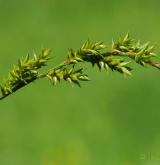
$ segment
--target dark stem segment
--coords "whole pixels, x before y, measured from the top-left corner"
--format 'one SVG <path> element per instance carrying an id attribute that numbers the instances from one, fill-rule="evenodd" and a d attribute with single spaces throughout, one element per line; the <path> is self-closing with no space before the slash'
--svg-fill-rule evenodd
<path id="1" fill-rule="evenodd" d="M 26 84 L 22 84 L 22 85 L 17 87 L 13 89 L 11 93 L 5 94 L 5 95 L 0 97 L 0 100 L 2 100 L 8 96 L 14 93 L 18 90 L 28 85 L 34 81 L 38 79 L 39 78 L 35 79 L 37 78 L 34 79 Z"/>
<path id="2" fill-rule="evenodd" d="M 11 94 L 12 93 L 8 94 L 7 94 L 1 97 L 0 96 L 0 100 L 2 100 Z"/>
<path id="3" fill-rule="evenodd" d="M 156 68 L 160 69 L 160 63 L 152 62 L 154 61 L 149 61 L 148 64 Z"/>

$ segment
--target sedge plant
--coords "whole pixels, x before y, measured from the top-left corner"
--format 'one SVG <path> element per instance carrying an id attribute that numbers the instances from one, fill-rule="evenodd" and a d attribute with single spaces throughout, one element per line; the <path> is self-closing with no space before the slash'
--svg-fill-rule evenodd
<path id="1" fill-rule="evenodd" d="M 120 73 L 126 75 L 130 76 L 133 68 L 129 65 L 133 61 L 142 66 L 146 66 L 147 64 L 153 67 L 160 69 L 160 63 L 156 62 L 156 58 L 158 57 L 154 52 L 154 46 L 151 46 L 148 42 L 144 44 L 141 44 L 140 41 L 136 41 L 130 37 L 128 33 L 124 37 L 120 37 L 117 41 L 112 41 L 111 47 L 109 48 L 102 42 L 95 42 L 87 41 L 76 51 L 69 49 L 68 54 L 65 60 L 57 66 L 50 69 L 44 72 L 41 72 L 40 69 L 46 66 L 48 61 L 50 60 L 50 56 L 51 49 L 46 49 L 42 50 L 39 54 L 34 54 L 32 58 L 28 55 L 19 59 L 17 65 L 13 65 L 13 69 L 9 72 L 8 76 L 0 86 L 1 91 L 0 100 L 1 100 L 12 94 L 18 90 L 37 80 L 44 78 L 48 79 L 54 85 L 64 80 L 72 84 L 75 84 L 79 86 L 81 81 L 88 81 L 90 80 L 88 76 L 84 71 L 83 63 L 89 63 L 93 66 L 97 66 L 100 70 L 104 70 L 108 71 L 109 69 Z"/>

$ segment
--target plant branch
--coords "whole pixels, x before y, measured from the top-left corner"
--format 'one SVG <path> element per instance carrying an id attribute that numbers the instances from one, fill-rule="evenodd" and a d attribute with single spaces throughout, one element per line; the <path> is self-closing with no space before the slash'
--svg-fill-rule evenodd
<path id="1" fill-rule="evenodd" d="M 0 99 L 1 100 L 25 86 L 41 78 L 46 78 L 50 80 L 53 85 L 55 85 L 63 80 L 67 81 L 73 84 L 80 86 L 80 81 L 89 81 L 88 75 L 84 73 L 84 67 L 80 67 L 80 63 L 88 62 L 93 66 L 97 66 L 100 70 L 104 70 L 108 71 L 110 69 L 126 75 L 131 75 L 132 67 L 129 67 L 130 59 L 143 66 L 147 64 L 153 67 L 160 69 L 160 64 L 154 60 L 158 57 L 154 52 L 154 47 L 148 43 L 140 44 L 140 41 L 135 42 L 132 38 L 131 39 L 128 33 L 125 37 L 120 37 L 117 42 L 112 41 L 112 45 L 110 49 L 106 50 L 107 46 L 102 42 L 92 42 L 88 41 L 83 44 L 81 48 L 74 52 L 71 48 L 68 52 L 67 58 L 61 64 L 56 67 L 54 67 L 45 72 L 41 72 L 39 71 L 42 67 L 46 66 L 49 59 L 50 49 L 42 50 L 39 55 L 34 54 L 34 57 L 30 59 L 28 54 L 25 58 L 18 59 L 18 65 L 14 65 L 12 70 L 9 73 L 8 77 L 4 82 L 4 83 L 0 85 L 1 90 L 1 94 Z"/>

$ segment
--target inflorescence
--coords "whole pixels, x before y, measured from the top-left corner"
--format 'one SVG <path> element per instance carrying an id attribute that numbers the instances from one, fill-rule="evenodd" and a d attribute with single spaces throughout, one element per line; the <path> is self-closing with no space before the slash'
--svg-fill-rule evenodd
<path id="1" fill-rule="evenodd" d="M 71 48 L 68 52 L 66 60 L 62 63 L 56 67 L 52 68 L 46 72 L 40 73 L 39 69 L 47 65 L 48 60 L 50 59 L 49 55 L 51 51 L 50 49 L 46 49 L 41 51 L 38 55 L 34 54 L 33 58 L 30 58 L 29 55 L 25 57 L 18 60 L 18 65 L 13 65 L 13 69 L 10 71 L 8 76 L 4 82 L 0 86 L 1 90 L 1 94 L 0 99 L 1 100 L 23 87 L 36 80 L 42 78 L 46 78 L 50 80 L 53 85 L 55 85 L 59 82 L 63 80 L 70 82 L 72 84 L 76 84 L 80 87 L 80 81 L 89 81 L 88 75 L 84 73 L 84 67 L 79 68 L 79 64 L 83 62 L 87 62 L 92 64 L 92 66 L 97 66 L 100 70 L 104 70 L 108 71 L 110 68 L 112 71 L 116 71 L 125 75 L 131 75 L 132 68 L 128 65 L 131 61 L 130 59 L 143 66 L 147 64 L 159 69 L 160 69 L 160 63 L 156 63 L 154 59 L 158 57 L 154 52 L 154 46 L 150 46 L 150 43 L 141 44 L 140 41 L 137 42 L 131 38 L 128 33 L 125 37 L 120 37 L 117 42 L 112 41 L 112 45 L 110 49 L 107 49 L 107 46 L 102 42 L 94 42 L 88 41 L 83 44 L 81 48 L 74 52 Z"/>

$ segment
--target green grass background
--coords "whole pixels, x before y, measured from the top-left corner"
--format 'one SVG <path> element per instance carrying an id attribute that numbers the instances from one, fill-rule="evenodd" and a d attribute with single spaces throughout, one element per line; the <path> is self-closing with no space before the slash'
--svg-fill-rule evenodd
<path id="1" fill-rule="evenodd" d="M 82 83 L 83 88 L 73 87 L 65 83 L 52 87 L 48 81 L 44 80 L 38 81 L 19 91 L 13 95 L 0 102 L 0 165 L 159 165 L 160 161 L 160 75 L 159 70 L 134 65 L 133 77 L 125 78 L 120 74 L 113 72 L 99 72 L 97 68 L 92 69 L 91 66 L 87 66 L 87 72 L 93 80 L 87 83 Z M 17 0 L 0 0 L 0 76 L 1 81 L 18 58 L 29 53 L 36 52 L 42 48 L 53 48 L 52 55 L 54 57 L 49 65 L 56 65 L 64 59 L 68 48 L 78 48 L 88 38 L 95 41 L 104 40 L 109 46 L 112 39 L 124 34 L 129 31 L 132 37 L 145 41 L 150 41 L 155 44 L 158 52 L 160 52 L 160 1 L 156 0 L 111 0 Z"/>

